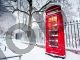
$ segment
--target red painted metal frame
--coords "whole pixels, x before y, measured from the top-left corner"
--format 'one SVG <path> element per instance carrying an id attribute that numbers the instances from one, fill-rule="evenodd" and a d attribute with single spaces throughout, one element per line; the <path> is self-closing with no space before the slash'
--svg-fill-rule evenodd
<path id="1" fill-rule="evenodd" d="M 65 46 L 64 33 L 64 28 L 63 21 L 63 17 L 61 13 L 61 7 L 59 5 L 55 5 L 50 7 L 46 10 L 46 53 L 53 54 L 55 54 L 59 56 L 64 56 L 65 54 Z M 58 40 L 57 45 L 57 47 L 53 46 L 54 47 L 50 46 L 50 43 L 49 39 L 57 40 L 56 39 Z M 56 35 L 54 36 L 49 35 L 52 33 L 51 31 L 51 33 L 48 31 L 52 30 L 53 28 L 54 30 L 58 29 L 58 31 L 57 32 L 53 32 L 54 33 L 57 33 L 58 35 L 57 37 Z M 56 23 L 51 22 L 48 20 L 52 17 L 56 19 Z M 51 44 L 55 44 L 56 42 L 53 43 L 53 41 Z M 56 27 L 52 25 L 58 25 Z M 55 18 L 56 16 L 57 18 L 58 19 Z M 52 22 L 54 20 L 53 18 Z"/>

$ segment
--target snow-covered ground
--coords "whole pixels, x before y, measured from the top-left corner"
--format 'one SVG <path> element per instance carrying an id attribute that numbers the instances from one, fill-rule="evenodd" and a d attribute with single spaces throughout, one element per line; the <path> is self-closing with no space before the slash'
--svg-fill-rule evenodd
<path id="1" fill-rule="evenodd" d="M 23 57 L 22 55 L 21 60 L 40 60 L 38 59 L 43 60 L 79 60 L 80 59 L 80 55 L 73 53 L 69 51 L 66 51 L 66 58 L 65 59 L 52 57 L 48 55 L 44 54 L 46 53 L 44 48 L 42 48 L 35 46 L 29 53 L 23 54 Z M 2 44 L 4 44 L 4 45 L 2 45 L 0 45 L 1 50 L 3 51 L 6 56 L 7 57 L 14 56 L 18 55 L 16 54 L 9 50 L 11 49 L 8 49 L 8 46 L 5 52 L 4 49 L 5 49 L 4 46 L 5 45 L 6 45 L 5 42 L 6 41 L 2 41 L 4 40 L 0 38 L 0 42 L 2 42 Z M 26 48 L 27 45 L 22 43 L 19 41 L 14 40 L 14 42 L 13 40 L 14 43 L 18 48 L 22 49 Z M 19 58 L 17 57 L 13 58 L 6 59 L 9 60 L 19 60 Z"/>
<path id="2" fill-rule="evenodd" d="M 34 60 L 40 60 L 38 59 L 43 60 L 63 60 L 62 58 L 55 58 L 45 54 L 45 49 L 37 47 L 36 47 L 29 53 L 25 54 L 22 58 L 22 60 L 28 60 L 26 59 L 31 60 L 33 59 Z M 80 59 L 80 55 L 78 55 L 68 51 L 66 51 L 66 58 L 64 60 L 78 60 Z"/>

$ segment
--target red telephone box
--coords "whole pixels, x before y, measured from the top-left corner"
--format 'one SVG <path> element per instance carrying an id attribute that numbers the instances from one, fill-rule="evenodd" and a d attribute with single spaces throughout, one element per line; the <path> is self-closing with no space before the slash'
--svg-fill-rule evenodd
<path id="1" fill-rule="evenodd" d="M 49 54 L 58 56 L 64 58 L 65 56 L 65 44 L 64 35 L 64 31 L 63 18 L 61 12 L 61 7 L 59 5 L 55 5 L 50 7 L 46 10 L 46 53 Z"/>

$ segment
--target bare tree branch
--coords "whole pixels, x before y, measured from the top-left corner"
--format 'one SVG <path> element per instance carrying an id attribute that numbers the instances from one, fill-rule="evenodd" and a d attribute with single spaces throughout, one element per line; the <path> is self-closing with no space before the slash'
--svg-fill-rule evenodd
<path id="1" fill-rule="evenodd" d="M 50 1 L 43 6 L 37 11 L 34 11 L 32 14 L 36 12 L 44 12 L 46 10 L 40 11 L 43 9 L 50 3 L 53 1 Z"/>
<path id="2" fill-rule="evenodd" d="M 38 10 L 41 11 L 44 7 L 45 9 L 45 5 L 46 6 L 53 1 L 50 1 L 47 3 Z"/>
<path id="3" fill-rule="evenodd" d="M 37 12 L 44 12 L 46 10 L 42 11 L 34 11 L 32 14 L 32 15 Z"/>
<path id="4" fill-rule="evenodd" d="M 16 8 L 8 1 L 8 4 L 14 9 Z"/>
<path id="5" fill-rule="evenodd" d="M 15 9 L 12 13 L 16 12 L 14 11 L 19 11 L 24 13 L 28 15 L 30 14 L 25 11 L 23 11 L 19 9 Z"/>

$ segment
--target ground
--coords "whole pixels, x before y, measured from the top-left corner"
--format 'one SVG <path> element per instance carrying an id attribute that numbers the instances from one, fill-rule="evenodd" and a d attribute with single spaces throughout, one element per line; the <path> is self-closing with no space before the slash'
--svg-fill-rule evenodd
<path id="1" fill-rule="evenodd" d="M 22 55 L 21 60 L 40 60 L 38 59 L 43 60 L 79 60 L 80 59 L 80 55 L 78 54 L 76 54 L 72 52 L 66 50 L 66 58 L 64 59 L 60 58 L 56 58 L 48 55 L 46 54 L 44 53 L 46 53 L 44 48 L 42 48 L 35 46 L 29 53 L 23 54 L 23 57 Z M 1 47 L 3 51 L 6 56 L 7 57 L 14 56 L 18 55 L 14 53 L 8 49 L 8 46 L 5 52 L 4 48 L 5 50 L 4 46 L 0 46 Z M 15 43 L 17 47 L 21 48 L 25 48 L 26 46 L 27 45 L 20 43 L 22 42 L 14 41 L 14 43 Z M 17 57 L 13 58 L 6 59 L 9 60 L 19 60 L 19 58 Z M 1 38 L 0 40 L 1 42 Z M 4 44 L 5 44 L 5 43 L 4 42 Z"/>

